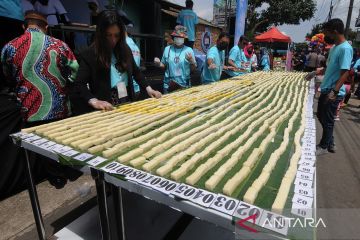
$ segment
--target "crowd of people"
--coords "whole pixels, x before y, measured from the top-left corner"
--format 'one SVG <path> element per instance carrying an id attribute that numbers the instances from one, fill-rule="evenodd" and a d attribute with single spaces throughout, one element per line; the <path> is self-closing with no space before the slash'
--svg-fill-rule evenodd
<path id="1" fill-rule="evenodd" d="M 4 135 L 8 135 L 16 129 L 33 126 L 96 110 L 110 110 L 119 104 L 140 99 L 138 94 L 142 93 L 154 98 L 162 98 L 162 93 L 152 88 L 140 69 L 141 54 L 139 48 L 128 33 L 129 26 L 127 26 L 124 19 L 116 10 L 106 10 L 96 14 L 96 30 L 93 43 L 76 56 L 66 43 L 47 34 L 47 29 L 51 18 L 35 10 L 31 9 L 26 11 L 23 24 L 25 31 L 2 45 L 0 82 L 1 112 L 2 116 L 14 116 L 11 123 L 22 122 L 16 125 L 9 125 Z M 294 70 L 310 72 L 311 76 L 321 79 L 318 117 L 323 128 L 323 134 L 318 150 L 324 152 L 335 152 L 333 135 L 334 121 L 339 119 L 339 109 L 346 105 L 355 89 L 354 80 L 360 80 L 360 50 L 356 51 L 353 58 L 353 49 L 345 39 L 343 23 L 338 19 L 333 19 L 324 25 L 325 41 L 336 45 L 327 52 L 319 49 L 311 49 L 306 55 L 304 50 L 294 54 L 292 65 Z M 191 77 L 198 65 L 193 49 L 195 38 L 195 26 L 199 22 L 193 10 L 193 1 L 186 0 L 186 8 L 179 13 L 174 31 L 166 36 L 167 45 L 164 50 L 161 58 L 154 58 L 154 64 L 164 70 L 163 94 L 191 86 Z M 237 44 L 230 48 L 230 39 L 228 33 L 222 32 L 217 37 L 216 44 L 207 51 L 205 61 L 201 69 L 201 83 L 207 84 L 219 81 L 225 78 L 239 76 L 259 70 L 267 71 L 271 70 L 271 50 L 252 44 L 246 36 L 241 36 Z M 53 171 L 56 167 L 52 166 L 45 169 L 46 176 L 55 186 L 62 187 L 66 182 L 68 177 Z M 62 17 L 57 19 L 66 21 L 65 11 L 60 11 Z M 355 93 L 360 99 L 360 86 Z M 43 1 L 39 1 L 39 8 Z"/>
<path id="2" fill-rule="evenodd" d="M 154 98 L 162 98 L 162 93 L 152 88 L 140 69 L 140 62 L 141 54 L 139 48 L 127 32 L 130 27 L 118 11 L 106 10 L 96 14 L 96 31 L 91 45 L 75 55 L 67 43 L 47 34 L 49 22 L 52 18 L 30 7 L 35 6 L 40 9 L 40 4 L 50 7 L 50 2 L 40 1 L 33 5 L 34 1 L 23 0 L 23 6 L 29 6 L 24 14 L 22 34 L 16 31 L 2 39 L 1 52 L 1 70 L 0 80 L 1 114 L 3 122 L 8 122 L 2 136 L 6 138 L 11 133 L 26 127 L 30 127 L 66 118 L 74 115 L 81 114 L 95 110 L 110 110 L 119 104 L 140 99 L 138 94 L 142 93 Z M 195 26 L 198 21 L 196 14 L 192 11 L 193 1 L 186 0 L 186 9 L 179 13 L 178 24 L 169 37 L 171 41 L 164 50 L 162 58 L 156 58 L 154 62 L 160 68 L 164 69 L 163 93 L 191 86 L 191 74 L 197 66 L 193 49 L 195 37 Z M 255 70 L 264 65 L 264 70 L 269 69 L 269 59 L 266 51 L 262 49 L 262 55 L 257 57 L 253 46 L 246 37 L 241 37 L 239 44 L 230 50 L 229 63 L 225 65 L 225 51 L 229 45 L 229 36 L 225 33 L 220 33 L 216 43 L 208 52 L 202 71 L 202 82 L 205 84 L 221 80 L 224 74 L 228 76 L 238 76 Z M 62 166 L 40 159 L 34 162 L 33 170 L 40 173 L 39 179 L 47 178 L 55 187 L 63 187 L 68 180 L 76 178 L 79 174 L 68 169 L 64 171 Z M 13 149 L 12 143 L 4 140 L 1 146 L 4 150 L 5 158 L 15 159 L 19 154 L 17 149 Z M 24 180 L 19 173 L 11 182 L 14 187 L 20 186 L 24 187 Z M 1 190 L 5 186 L 6 191 L 1 191 L 4 195 L 12 189 L 8 187 L 7 178 L 2 182 L 0 178 Z M 8 23 L 13 23 L 14 18 L 1 14 Z M 65 10 L 55 19 L 66 20 Z M 16 169 L 25 169 L 24 164 L 17 164 Z M 20 7 L 10 2 L 9 9 Z M 15 166 L 7 166 L 9 170 Z M 18 9 L 24 13 L 24 9 Z"/>

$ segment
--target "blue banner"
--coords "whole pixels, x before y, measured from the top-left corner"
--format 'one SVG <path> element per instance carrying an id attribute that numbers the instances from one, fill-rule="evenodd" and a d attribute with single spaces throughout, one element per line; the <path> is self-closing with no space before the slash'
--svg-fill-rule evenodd
<path id="1" fill-rule="evenodd" d="M 249 0 L 237 0 L 236 15 L 235 32 L 234 45 L 237 45 L 240 37 L 243 35 L 244 35 L 245 29 L 245 21 L 247 13 L 248 1 Z"/>

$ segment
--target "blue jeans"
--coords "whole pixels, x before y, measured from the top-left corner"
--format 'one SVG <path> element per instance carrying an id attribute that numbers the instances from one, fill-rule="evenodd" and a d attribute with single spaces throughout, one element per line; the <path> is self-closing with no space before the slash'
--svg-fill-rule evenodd
<path id="1" fill-rule="evenodd" d="M 339 104 L 343 99 L 343 96 L 337 96 L 337 98 L 333 101 L 329 100 L 328 97 L 328 93 L 321 93 L 318 103 L 317 113 L 317 117 L 321 124 L 323 129 L 322 137 L 320 143 L 320 147 L 324 148 L 325 149 L 329 148 L 330 146 L 334 146 L 334 140 L 333 133 L 335 121 L 336 112 Z"/>

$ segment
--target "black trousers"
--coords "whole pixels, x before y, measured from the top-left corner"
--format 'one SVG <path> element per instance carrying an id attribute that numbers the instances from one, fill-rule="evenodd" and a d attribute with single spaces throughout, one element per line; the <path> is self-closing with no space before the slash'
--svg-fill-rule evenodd
<path id="1" fill-rule="evenodd" d="M 0 151 L 1 155 L 0 160 L 0 200 L 11 196 L 26 189 L 28 186 L 25 176 L 26 165 L 24 160 L 25 156 L 23 149 L 14 145 L 9 136 L 10 134 L 18 132 L 24 127 L 30 127 L 46 123 L 47 122 L 34 122 L 24 124 L 20 113 L 20 107 L 15 99 L 13 99 L 7 95 L 1 93 L 0 98 Z M 62 184 L 58 185 L 54 185 L 57 187 L 62 186 L 69 180 L 76 180 L 82 173 L 67 166 L 62 166 L 58 163 L 40 155 L 31 152 L 29 153 L 31 168 L 35 182 L 38 183 L 46 179 L 47 179 L 52 183 L 58 183 L 60 178 Z"/>
<path id="2" fill-rule="evenodd" d="M 9 41 L 10 41 L 24 33 L 24 31 L 22 27 L 23 23 L 22 21 L 10 18 L 0 16 L 0 53 L 2 49 Z M 2 69 L 1 62 L 0 65 L 0 89 L 2 89 L 3 88 L 5 84 L 4 80 L 5 80 Z"/>
<path id="3" fill-rule="evenodd" d="M 334 146 L 334 139 L 333 135 L 335 120 L 336 112 L 339 104 L 343 99 L 343 97 L 339 97 L 339 96 L 333 101 L 332 101 L 328 99 L 328 95 L 329 94 L 321 93 L 318 103 L 317 116 L 321 124 L 323 129 L 322 136 L 320 143 L 320 147 L 324 148 L 325 149 L 329 148 L 330 146 Z"/>

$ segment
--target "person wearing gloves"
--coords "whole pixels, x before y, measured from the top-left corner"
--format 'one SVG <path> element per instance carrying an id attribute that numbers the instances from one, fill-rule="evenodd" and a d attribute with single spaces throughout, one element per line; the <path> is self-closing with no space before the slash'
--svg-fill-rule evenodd
<path id="1" fill-rule="evenodd" d="M 94 44 L 87 49 L 81 52 L 78 59 L 80 64 L 77 77 L 71 89 L 72 99 L 73 105 L 77 104 L 74 109 L 78 108 L 76 113 L 79 114 L 96 109 L 101 110 L 111 110 L 115 105 L 134 100 L 133 78 L 139 84 L 141 91 L 146 91 L 150 97 L 161 98 L 161 93 L 151 88 L 135 63 L 131 50 L 126 43 L 125 34 L 125 27 L 118 13 L 112 10 L 105 10 L 99 14 Z"/>
<path id="2" fill-rule="evenodd" d="M 238 76 L 244 74 L 246 70 L 241 67 L 243 62 L 247 61 L 245 54 L 243 50 L 245 46 L 249 43 L 248 39 L 244 36 L 241 36 L 239 40 L 238 45 L 235 46 L 230 50 L 228 62 L 229 65 L 234 67 L 234 70 L 230 70 L 226 71 L 227 74 L 232 77 Z"/>
<path id="3" fill-rule="evenodd" d="M 223 70 L 233 70 L 236 68 L 227 66 L 224 65 L 225 61 L 225 49 L 228 47 L 229 43 L 229 36 L 226 32 L 221 32 L 217 40 L 217 44 L 210 48 L 207 53 L 205 63 L 202 70 L 201 79 L 203 84 L 207 84 L 219 81 L 221 79 L 221 75 Z"/>
<path id="4" fill-rule="evenodd" d="M 178 89 L 190 87 L 191 83 L 190 78 L 191 78 L 190 74 L 196 67 L 196 63 L 194 53 L 192 49 L 184 45 L 185 38 L 187 38 L 187 30 L 185 26 L 177 25 L 174 31 L 171 35 L 174 40 L 174 44 L 166 47 L 163 54 L 162 59 L 156 58 L 154 59 L 154 63 L 161 68 L 165 69 L 164 86 L 164 92 L 167 93 L 174 91 Z"/>

